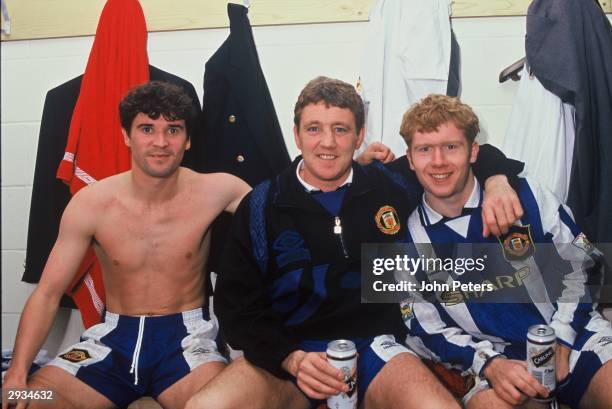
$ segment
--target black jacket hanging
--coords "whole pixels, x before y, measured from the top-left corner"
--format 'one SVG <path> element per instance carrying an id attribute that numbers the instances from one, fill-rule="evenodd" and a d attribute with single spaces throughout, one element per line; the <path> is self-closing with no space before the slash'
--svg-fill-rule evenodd
<path id="1" fill-rule="evenodd" d="M 205 166 L 199 170 L 207 172 L 227 172 L 239 177 L 252 186 L 272 177 L 279 173 L 291 163 L 273 104 L 260 64 L 250 24 L 247 15 L 248 9 L 240 5 L 229 3 L 230 35 L 205 65 L 204 82 L 203 113 L 205 143 L 201 155 L 204 159 Z M 215 220 L 212 227 L 211 247 L 207 271 L 217 271 L 221 253 L 226 241 L 232 218 L 224 213 Z M 212 293 L 210 286 L 206 292 Z"/>
<path id="2" fill-rule="evenodd" d="M 238 176 L 252 186 L 277 174 L 291 163 L 273 104 L 259 61 L 251 28 L 247 15 L 248 9 L 240 5 L 230 3 L 227 8 L 230 21 L 230 35 L 205 65 L 203 110 L 204 114 L 205 140 L 203 155 L 205 166 L 203 170 L 207 172 L 227 172 Z"/>

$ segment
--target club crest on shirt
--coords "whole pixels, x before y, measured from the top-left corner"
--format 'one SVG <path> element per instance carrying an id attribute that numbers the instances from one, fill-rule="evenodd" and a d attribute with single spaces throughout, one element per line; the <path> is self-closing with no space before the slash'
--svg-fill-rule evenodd
<path id="1" fill-rule="evenodd" d="M 83 349 L 74 348 L 69 351 L 63 354 L 59 355 L 59 357 L 65 360 L 75 363 L 77 363 L 85 360 L 91 358 L 91 356 L 88 351 Z"/>
<path id="2" fill-rule="evenodd" d="M 392 235 L 397 233 L 400 229 L 400 221 L 396 210 L 392 206 L 386 205 L 381 207 L 376 214 L 375 219 L 377 226 L 381 232 L 385 234 Z"/>
<path id="3" fill-rule="evenodd" d="M 414 318 L 413 304 L 410 300 L 409 302 L 404 302 L 400 303 L 400 309 L 402 317 L 404 321 L 407 321 L 413 318 Z"/>
<path id="4" fill-rule="evenodd" d="M 498 238 L 502 246 L 505 259 L 509 261 L 523 260 L 534 255 L 535 249 L 531 236 L 530 225 L 522 226 L 512 225 L 507 234 Z"/>

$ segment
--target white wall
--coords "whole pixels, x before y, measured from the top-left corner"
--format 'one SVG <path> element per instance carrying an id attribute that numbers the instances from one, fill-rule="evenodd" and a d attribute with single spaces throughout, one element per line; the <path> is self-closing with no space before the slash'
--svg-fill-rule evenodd
<path id="1" fill-rule="evenodd" d="M 12 347 L 21 310 L 33 287 L 20 282 L 24 264 L 28 216 L 40 120 L 46 91 L 82 73 L 92 42 L 92 37 L 9 42 L 2 42 L 1 78 L 2 250 L 2 348 Z M 260 58 L 291 156 L 298 154 L 292 139 L 292 109 L 298 93 L 307 81 L 321 74 L 356 83 L 366 23 L 340 23 L 330 24 L 259 27 L 254 30 Z M 497 78 L 500 70 L 523 56 L 525 17 L 497 17 L 499 18 L 455 19 L 453 25 L 462 49 L 463 100 L 474 107 L 480 116 L 488 141 L 497 145 L 502 141 L 517 83 L 498 84 Z M 149 56 L 152 64 L 190 80 L 198 90 L 201 100 L 204 63 L 227 37 L 228 28 L 149 34 Z M 67 318 L 63 315 L 46 346 L 52 353 L 57 349 Z"/>

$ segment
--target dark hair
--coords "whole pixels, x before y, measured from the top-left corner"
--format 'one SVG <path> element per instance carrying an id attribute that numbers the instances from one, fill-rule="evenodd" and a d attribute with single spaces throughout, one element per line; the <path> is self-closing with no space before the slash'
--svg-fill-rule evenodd
<path id="1" fill-rule="evenodd" d="M 439 126 L 451 121 L 459 129 L 463 132 L 469 144 L 472 144 L 480 130 L 478 117 L 469 106 L 461 102 L 458 98 L 435 94 L 431 94 L 418 103 L 412 105 L 408 111 L 404 114 L 400 128 L 400 133 L 409 147 L 415 132 L 433 132 L 437 130 Z"/>
<path id="2" fill-rule="evenodd" d="M 197 113 L 194 107 L 192 98 L 187 95 L 182 87 L 169 83 L 157 81 L 152 81 L 136 87 L 129 91 L 119 104 L 120 121 L 123 129 L 129 134 L 133 120 L 139 113 L 143 113 L 156 120 L 161 114 L 167 121 L 181 120 L 185 120 L 186 131 L 189 139 L 196 119 Z"/>
<path id="3" fill-rule="evenodd" d="M 322 76 L 319 76 L 308 83 L 301 92 L 295 105 L 294 112 L 294 124 L 299 127 L 302 110 L 308 105 L 324 102 L 327 107 L 332 106 L 342 108 L 347 108 L 354 114 L 357 132 L 361 131 L 364 125 L 364 108 L 362 100 L 353 86 L 343 81 Z"/>

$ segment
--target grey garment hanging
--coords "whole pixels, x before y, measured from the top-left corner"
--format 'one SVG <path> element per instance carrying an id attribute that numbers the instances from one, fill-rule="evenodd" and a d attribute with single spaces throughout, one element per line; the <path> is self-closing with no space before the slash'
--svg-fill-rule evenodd
<path id="1" fill-rule="evenodd" d="M 612 125 L 612 26 L 596 1 L 561 0 L 534 0 L 528 10 L 527 21 L 526 54 L 532 71 L 545 88 L 561 98 L 563 102 L 574 105 L 576 114 L 576 137 L 568 198 L 568 202 L 580 227 L 584 230 L 592 241 L 612 243 Z"/>
<path id="2" fill-rule="evenodd" d="M 206 142 L 202 154 L 205 158 L 203 170 L 209 172 L 227 172 L 238 176 L 252 186 L 277 174 L 291 163 L 273 104 L 260 64 L 250 24 L 247 16 L 248 10 L 241 5 L 229 3 L 230 35 L 205 65 L 203 112 Z"/>

